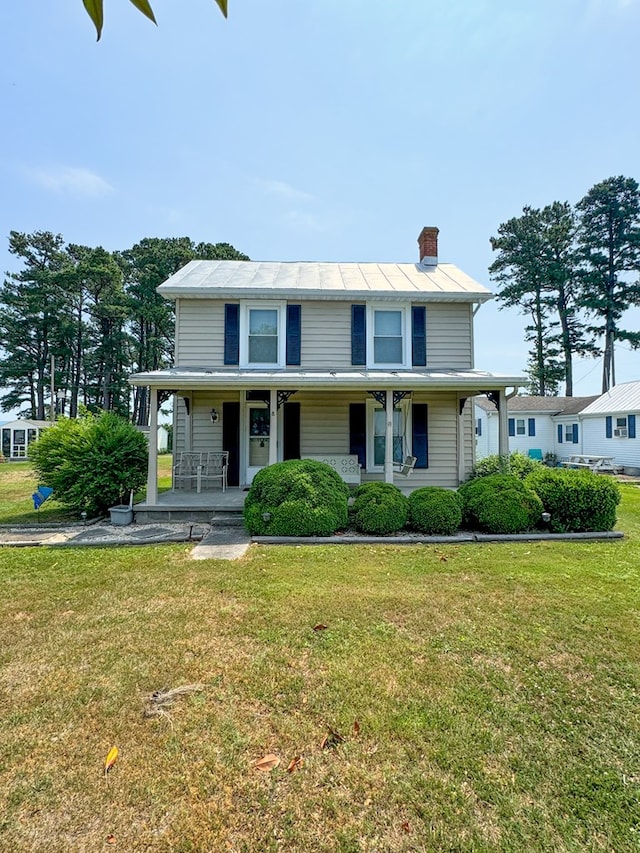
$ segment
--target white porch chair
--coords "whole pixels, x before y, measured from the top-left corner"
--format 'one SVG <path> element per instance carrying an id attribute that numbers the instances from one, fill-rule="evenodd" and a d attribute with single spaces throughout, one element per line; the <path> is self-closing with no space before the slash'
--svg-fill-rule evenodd
<path id="1" fill-rule="evenodd" d="M 223 493 L 227 489 L 227 476 L 229 455 L 229 451 L 223 451 L 221 452 L 208 452 L 203 455 L 203 459 L 200 480 L 205 486 L 210 482 L 214 482 L 220 480 Z"/>
<path id="2" fill-rule="evenodd" d="M 200 452 L 182 452 L 177 455 L 177 460 L 173 467 L 172 490 L 182 487 L 190 488 L 199 486 L 199 480 L 202 467 L 202 460 L 203 454 Z"/>

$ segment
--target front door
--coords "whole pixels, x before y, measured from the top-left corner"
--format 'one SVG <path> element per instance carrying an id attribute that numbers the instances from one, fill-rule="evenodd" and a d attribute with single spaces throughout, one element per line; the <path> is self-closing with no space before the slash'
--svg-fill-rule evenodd
<path id="1" fill-rule="evenodd" d="M 249 402 L 246 407 L 246 416 L 245 421 L 247 456 L 246 475 L 246 481 L 249 485 L 258 471 L 269 464 L 270 426 L 270 414 L 268 406 L 261 402 Z"/>

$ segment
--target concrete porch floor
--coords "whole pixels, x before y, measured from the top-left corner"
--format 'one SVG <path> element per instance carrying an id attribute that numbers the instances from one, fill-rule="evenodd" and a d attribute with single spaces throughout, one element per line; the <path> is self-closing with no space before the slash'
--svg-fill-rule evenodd
<path id="1" fill-rule="evenodd" d="M 220 489 L 204 490 L 198 494 L 195 490 L 183 489 L 159 493 L 157 505 L 150 505 L 143 501 L 134 505 L 134 519 L 139 523 L 154 521 L 194 521 L 205 522 L 210 521 L 214 515 L 219 514 L 241 515 L 242 513 L 247 492 L 241 488 L 231 487 L 224 492 Z"/>

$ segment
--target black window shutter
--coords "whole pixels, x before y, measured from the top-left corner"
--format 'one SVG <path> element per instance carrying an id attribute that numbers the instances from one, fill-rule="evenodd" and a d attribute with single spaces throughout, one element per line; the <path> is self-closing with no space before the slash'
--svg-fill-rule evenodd
<path id="1" fill-rule="evenodd" d="M 563 426 L 560 424 L 558 424 L 557 429 L 557 435 L 558 443 L 563 443 Z"/>
<path id="2" fill-rule="evenodd" d="M 508 435 L 511 437 L 515 436 L 515 419 L 513 418 L 509 418 L 508 421 Z"/>
<path id="3" fill-rule="evenodd" d="M 535 437 L 535 418 L 529 418 L 528 421 L 528 435 L 531 437 Z"/>
<path id="4" fill-rule="evenodd" d="M 426 366 L 427 362 L 426 345 L 426 310 L 424 306 L 412 306 L 412 362 L 413 366 Z"/>
<path id="5" fill-rule="evenodd" d="M 224 364 L 233 365 L 239 364 L 239 308 L 239 304 L 225 304 L 225 320 L 224 343 Z"/>
<path id="6" fill-rule="evenodd" d="M 352 315 L 351 320 L 351 357 L 352 365 L 366 365 L 366 310 L 365 305 L 355 304 L 351 306 Z"/>
<path id="7" fill-rule="evenodd" d="M 300 365 L 301 361 L 301 305 L 292 304 L 287 306 L 286 339 L 286 365 Z"/>
<path id="8" fill-rule="evenodd" d="M 631 440 L 636 438 L 636 415 L 631 413 L 628 417 L 628 436 Z"/>
<path id="9" fill-rule="evenodd" d="M 573 443 L 577 444 L 579 439 L 578 434 L 578 425 L 577 423 L 572 425 L 572 437 Z"/>
<path id="10" fill-rule="evenodd" d="M 349 453 L 357 455 L 359 464 L 366 469 L 366 405 L 363 403 L 350 404 L 349 411 Z"/>
<path id="11" fill-rule="evenodd" d="M 612 416 L 606 416 L 605 427 L 605 432 L 606 438 L 612 438 Z"/>
<path id="12" fill-rule="evenodd" d="M 412 409 L 412 453 L 417 459 L 415 468 L 428 468 L 429 464 L 428 459 L 428 404 L 413 404 Z"/>
<path id="13" fill-rule="evenodd" d="M 481 437 L 482 435 L 482 420 L 479 418 L 477 421 L 477 436 Z"/>

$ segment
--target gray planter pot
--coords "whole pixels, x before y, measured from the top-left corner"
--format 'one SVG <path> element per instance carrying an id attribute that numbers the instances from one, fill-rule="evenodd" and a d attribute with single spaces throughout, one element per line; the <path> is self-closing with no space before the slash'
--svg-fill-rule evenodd
<path id="1" fill-rule="evenodd" d="M 111 521 L 112 524 L 116 525 L 125 526 L 131 524 L 133 520 L 133 510 L 131 506 L 122 504 L 112 507 L 109 509 Z"/>

